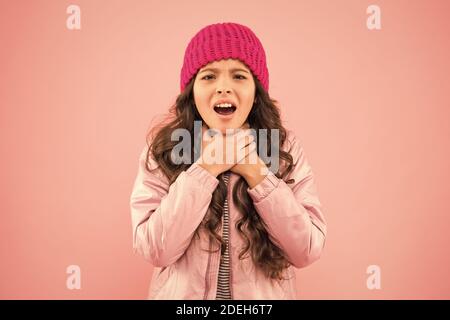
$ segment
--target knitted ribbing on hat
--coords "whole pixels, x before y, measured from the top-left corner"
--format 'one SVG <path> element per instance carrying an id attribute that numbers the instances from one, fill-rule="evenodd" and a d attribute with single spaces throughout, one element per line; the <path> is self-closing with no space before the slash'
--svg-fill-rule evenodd
<path id="1" fill-rule="evenodd" d="M 262 85 L 267 92 L 269 85 L 269 76 L 266 64 L 266 57 L 264 49 L 260 41 L 251 29 L 243 25 L 235 23 L 217 23 L 202 28 L 190 41 L 186 49 L 180 79 L 180 88 L 182 92 L 189 82 L 199 69 L 211 62 L 231 58 L 237 59 L 246 64 Z"/>

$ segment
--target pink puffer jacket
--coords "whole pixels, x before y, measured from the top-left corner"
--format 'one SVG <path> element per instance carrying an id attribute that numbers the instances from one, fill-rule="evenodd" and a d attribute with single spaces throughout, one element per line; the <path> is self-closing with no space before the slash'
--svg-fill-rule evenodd
<path id="1" fill-rule="evenodd" d="M 149 173 L 145 168 L 147 145 L 140 155 L 138 171 L 130 199 L 134 252 L 138 253 L 155 266 L 148 299 L 215 299 L 220 257 L 220 250 L 214 253 L 209 253 L 201 249 L 211 249 L 206 233 L 200 231 L 200 237 L 194 237 L 194 232 L 201 222 L 207 212 L 213 193 L 219 182 L 217 178 L 195 163 L 180 174 L 171 186 L 160 169 Z M 258 185 L 248 191 L 258 213 L 266 223 L 271 240 L 285 252 L 292 266 L 285 270 L 285 281 L 272 281 L 256 270 L 250 258 L 240 260 L 238 256 L 245 242 L 234 225 L 241 216 L 230 197 L 232 188 L 240 176 L 231 172 L 228 187 L 228 198 L 230 218 L 230 235 L 231 287 L 233 299 L 296 299 L 296 277 L 294 267 L 301 268 L 311 264 L 320 257 L 325 244 L 326 234 L 326 222 L 323 215 L 312 172 L 301 146 L 293 131 L 287 130 L 287 139 L 282 149 L 289 152 L 293 157 L 295 168 L 285 179 L 295 179 L 295 183 L 287 184 L 270 172 Z M 148 163 L 151 169 L 158 167 L 152 158 Z"/>

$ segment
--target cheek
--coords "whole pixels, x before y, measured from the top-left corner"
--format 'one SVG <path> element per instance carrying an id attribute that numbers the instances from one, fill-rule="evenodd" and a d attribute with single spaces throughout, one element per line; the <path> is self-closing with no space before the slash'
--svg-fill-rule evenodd
<path id="1" fill-rule="evenodd" d="M 197 109 L 200 114 L 207 114 L 211 112 L 211 107 L 210 109 L 206 102 L 199 101 L 196 105 Z"/>
<path id="2" fill-rule="evenodd" d="M 244 116 L 244 115 L 247 116 L 250 112 L 253 106 L 253 102 L 251 101 L 249 101 L 242 105 L 239 111 L 240 114 Z"/>
<path id="3" fill-rule="evenodd" d="M 252 86 L 251 88 L 241 91 L 241 112 L 242 114 L 246 114 L 250 113 L 251 109 L 252 109 L 255 95 L 255 90 Z"/>
<path id="4" fill-rule="evenodd" d="M 242 99 L 241 109 L 240 112 L 246 114 L 250 113 L 251 109 L 252 111 L 253 103 L 253 95 L 250 96 L 250 95 Z"/>
<path id="5" fill-rule="evenodd" d="M 211 112 L 211 109 L 209 105 L 210 102 L 209 102 L 211 94 L 210 95 L 209 90 L 207 90 L 200 85 L 195 86 L 197 85 L 194 84 L 194 93 L 193 91 L 194 101 L 196 106 L 199 113 Z"/>

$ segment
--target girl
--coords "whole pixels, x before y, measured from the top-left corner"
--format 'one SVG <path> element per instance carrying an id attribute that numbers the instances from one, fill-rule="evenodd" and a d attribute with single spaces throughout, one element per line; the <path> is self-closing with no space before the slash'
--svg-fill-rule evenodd
<path id="1" fill-rule="evenodd" d="M 138 171 L 130 199 L 134 250 L 156 267 L 151 283 L 148 299 L 296 299 L 296 280 L 294 267 L 301 268 L 311 264 L 319 258 L 324 247 L 326 235 L 326 224 L 317 193 L 312 170 L 299 141 L 291 130 L 286 130 L 282 125 L 278 108 L 268 94 L 269 79 L 264 50 L 260 41 L 248 27 L 235 23 L 219 23 L 204 27 L 191 40 L 186 49 L 181 73 L 180 94 L 171 110 L 172 117 L 149 132 L 147 143 L 140 156 Z M 174 162 L 174 150 L 179 141 L 174 141 L 172 134 L 181 131 L 190 133 L 189 148 L 182 151 L 182 159 L 192 158 L 192 162 Z M 259 146 L 275 153 L 273 139 L 279 147 L 279 168 L 272 172 L 261 158 Z M 205 161 L 206 151 L 212 144 L 216 154 L 223 155 L 231 150 L 241 151 L 239 156 L 232 154 L 231 161 Z M 196 121 L 201 121 L 201 151 L 194 146 Z M 267 129 L 267 141 L 253 139 L 251 130 Z M 219 134 L 223 142 L 223 149 L 217 148 Z M 206 134 L 212 131 L 207 129 L 215 129 L 216 136 L 210 137 Z M 226 134 L 226 129 L 239 129 L 230 134 Z"/>

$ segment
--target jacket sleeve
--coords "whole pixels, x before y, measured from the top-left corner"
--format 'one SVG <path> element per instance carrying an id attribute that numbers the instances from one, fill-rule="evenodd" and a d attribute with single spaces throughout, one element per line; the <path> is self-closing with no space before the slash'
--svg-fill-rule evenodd
<path id="1" fill-rule="evenodd" d="M 195 230 L 201 222 L 207 211 L 212 197 L 213 192 L 219 183 L 218 179 L 194 162 L 186 171 L 181 172 L 175 181 L 169 187 L 167 179 L 160 169 L 150 172 L 145 168 L 147 145 L 140 155 L 137 175 L 135 180 L 130 199 L 131 216 L 133 236 L 133 244 L 134 254 L 138 253 L 155 266 L 160 267 L 168 266 L 181 257 L 189 245 Z M 148 165 L 152 169 L 158 165 L 151 156 Z"/>
<path id="2" fill-rule="evenodd" d="M 287 151 L 292 155 L 294 167 L 291 173 L 286 177 L 295 179 L 295 183 L 287 185 L 283 180 L 278 178 L 270 171 L 262 181 L 253 188 L 247 190 L 253 201 L 256 210 L 267 226 L 267 230 L 272 241 L 280 247 L 286 254 L 291 264 L 298 268 L 306 267 L 315 261 L 320 257 L 325 244 L 326 236 L 326 224 L 317 192 L 312 170 L 306 158 L 303 150 L 293 132 L 288 130 L 288 141 L 290 147 Z"/>

